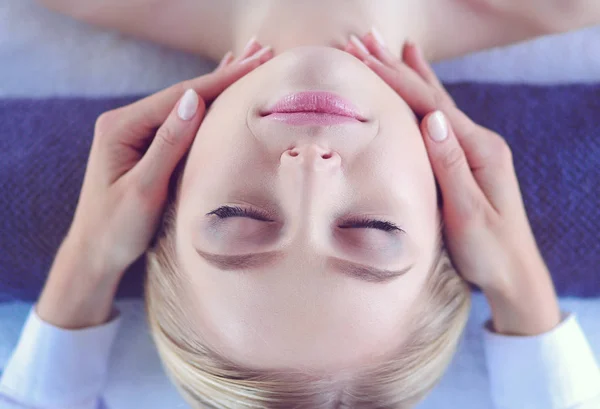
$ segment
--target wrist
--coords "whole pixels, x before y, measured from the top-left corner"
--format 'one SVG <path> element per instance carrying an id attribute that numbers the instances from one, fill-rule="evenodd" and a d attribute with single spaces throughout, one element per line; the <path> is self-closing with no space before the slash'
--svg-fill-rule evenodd
<path id="1" fill-rule="evenodd" d="M 539 335 L 548 332 L 557 326 L 561 321 L 560 309 L 555 291 L 549 279 L 549 283 L 537 282 L 535 286 L 524 286 L 511 293 L 505 293 L 484 291 L 491 309 L 493 326 L 495 332 L 506 335 L 525 336 Z"/>
<path id="2" fill-rule="evenodd" d="M 111 276 L 119 279 L 121 274 L 126 270 L 128 266 L 117 262 L 114 246 L 107 245 L 106 242 L 114 242 L 114 240 L 108 240 L 103 238 L 97 233 L 92 233 L 77 227 L 73 224 L 67 235 L 63 241 L 57 254 L 57 259 L 59 255 L 64 254 L 66 258 L 84 261 L 88 266 L 88 270 L 90 274 L 99 275 L 103 277 Z"/>
<path id="3" fill-rule="evenodd" d="M 513 266 L 513 278 L 501 287 L 490 289 L 483 289 L 492 312 L 492 319 L 495 332 L 507 335 L 526 336 L 538 335 L 550 331 L 560 323 L 561 318 L 558 300 L 551 277 L 543 261 L 540 256 L 538 263 L 529 263 L 529 265 Z M 531 261 L 535 257 L 529 257 Z"/>
<path id="4" fill-rule="evenodd" d="M 41 295 L 36 306 L 36 311 L 41 319 L 55 326 L 68 329 L 75 329 L 96 326 L 106 322 L 110 317 L 113 302 L 120 279 L 120 275 L 112 271 L 101 271 L 104 266 L 94 254 L 77 245 L 65 240 L 58 252 L 52 266 Z"/>

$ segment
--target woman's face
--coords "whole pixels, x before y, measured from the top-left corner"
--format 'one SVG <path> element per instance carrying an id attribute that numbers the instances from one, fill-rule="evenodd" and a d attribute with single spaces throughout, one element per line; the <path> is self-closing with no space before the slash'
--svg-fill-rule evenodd
<path id="1" fill-rule="evenodd" d="M 415 302 L 430 269 L 438 244 L 438 213 L 434 178 L 416 120 L 406 103 L 360 60 L 335 48 L 303 47 L 281 54 L 235 83 L 214 102 L 194 141 L 183 176 L 176 225 L 176 252 L 181 267 L 192 283 L 188 289 L 194 322 L 208 346 L 236 363 L 258 369 L 291 368 L 310 371 L 338 371 L 373 363 L 396 350 L 411 330 Z M 305 91 L 330 92 L 349 102 L 345 103 L 324 94 L 300 94 L 274 110 L 295 112 L 268 115 L 282 98 Z M 325 114 L 334 105 L 342 115 Z M 313 109 L 321 113 L 297 113 Z"/>

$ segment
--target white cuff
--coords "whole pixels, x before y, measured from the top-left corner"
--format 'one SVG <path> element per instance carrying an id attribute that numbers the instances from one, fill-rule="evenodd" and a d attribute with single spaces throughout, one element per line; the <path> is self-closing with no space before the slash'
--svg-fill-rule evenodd
<path id="1" fill-rule="evenodd" d="M 591 399 L 600 393 L 600 370 L 589 344 L 574 315 L 563 313 L 562 322 L 554 329 L 541 335 L 524 337 L 500 335 L 492 332 L 486 324 L 484 338 L 485 350 L 491 387 L 492 398 L 499 409 L 568 409 Z"/>
<path id="2" fill-rule="evenodd" d="M 45 322 L 37 315 L 34 304 L 21 333 L 19 341 L 8 363 L 0 380 L 0 393 L 26 405 L 38 407 L 65 407 L 78 406 L 88 402 L 92 404 L 99 396 L 103 388 L 111 349 L 121 320 L 119 311 L 114 307 L 109 322 L 98 326 L 75 330 L 62 329 Z"/>

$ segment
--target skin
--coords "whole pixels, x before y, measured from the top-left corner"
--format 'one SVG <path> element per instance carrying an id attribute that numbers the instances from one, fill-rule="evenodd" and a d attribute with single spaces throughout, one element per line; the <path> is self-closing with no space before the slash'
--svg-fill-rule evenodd
<path id="1" fill-rule="evenodd" d="M 290 367 L 321 371 L 334 370 L 368 363 L 398 347 L 410 329 L 411 314 L 438 247 L 438 212 L 434 177 L 414 114 L 400 97 L 362 62 L 344 51 L 325 47 L 300 47 L 281 54 L 235 83 L 214 102 L 193 143 L 184 172 L 176 225 L 178 259 L 182 270 L 191 280 L 190 296 L 198 327 L 212 347 L 244 365 L 263 368 Z M 368 121 L 330 126 L 293 126 L 260 116 L 260 112 L 289 93 L 308 90 L 334 91 L 356 105 Z M 232 255 L 281 251 L 283 255 L 264 266 L 227 271 L 201 257 L 196 250 L 221 255 Z M 342 273 L 330 257 L 390 270 L 399 270 L 412 266 L 407 273 L 388 282 L 372 282 Z M 206 214 L 224 205 L 235 205 L 271 214 L 272 223 L 237 216 L 225 219 Z M 340 228 L 348 218 L 368 217 L 393 222 L 405 231 L 388 232 L 372 228 Z M 296 157 L 289 156 L 291 148 L 298 152 Z M 323 160 L 325 152 L 333 156 Z"/>
<path id="2" fill-rule="evenodd" d="M 127 0 L 38 0 L 46 6 L 92 24 L 113 29 L 172 47 L 199 54 L 217 61 L 230 49 L 239 54 L 250 37 L 255 36 L 264 44 L 272 45 L 277 54 L 297 46 L 313 45 L 344 46 L 350 34 L 364 35 L 374 26 L 380 30 L 393 54 L 399 58 L 405 41 L 408 37 L 421 47 L 426 57 L 431 61 L 455 57 L 475 51 L 522 41 L 542 35 L 571 30 L 600 22 L 600 3 L 596 0 L 527 0 L 314 0 L 292 1 L 270 0 Z"/>
<path id="3" fill-rule="evenodd" d="M 92 23 L 117 29 L 217 59 L 230 48 L 238 55 L 251 35 L 274 47 L 276 58 L 233 85 L 214 103 L 194 142 L 185 171 L 177 222 L 177 252 L 185 273 L 193 281 L 188 294 L 193 300 L 197 323 L 213 347 L 250 366 L 291 366 L 317 370 L 339 370 L 375 361 L 401 344 L 434 252 L 438 220 L 434 180 L 426 149 L 439 179 L 453 172 L 457 152 L 456 147 L 435 158 L 433 145 L 426 147 L 410 110 L 399 96 L 358 60 L 331 47 L 336 46 L 355 52 L 347 43 L 349 33 L 364 34 L 374 24 L 380 29 L 393 57 L 399 56 L 407 36 L 422 46 L 427 59 L 434 60 L 598 22 L 598 5 L 582 1 L 571 3 L 568 13 L 554 2 L 538 0 L 534 11 L 513 1 L 382 1 L 377 8 L 369 7 L 370 2 L 344 2 L 343 14 L 339 0 L 281 7 L 282 2 L 256 2 L 250 10 L 235 2 L 170 2 L 168 9 L 160 2 L 45 1 L 49 6 Z M 468 218 L 465 213 L 457 226 L 469 225 L 470 242 L 483 246 L 493 259 L 511 261 L 493 270 L 476 268 L 479 261 L 462 236 L 466 229 L 454 229 L 455 255 L 474 270 L 462 269 L 475 284 L 486 284 L 497 330 L 516 335 L 535 335 L 549 330 L 559 322 L 555 294 L 532 237 L 524 235 L 529 253 L 511 248 L 509 232 L 530 230 L 525 217 L 520 214 L 489 226 L 486 217 Z M 60 251 L 37 309 L 46 321 L 67 327 L 94 325 L 106 320 L 119 273 L 129 265 L 123 261 L 116 267 L 97 262 L 113 256 L 84 245 L 98 230 L 76 226 Z M 369 121 L 354 128 L 289 128 L 259 120 L 255 110 L 275 101 L 286 93 L 305 89 L 329 89 L 347 97 L 363 110 Z M 213 253 L 229 254 L 280 249 L 285 256 L 258 271 L 222 271 L 200 258 L 194 247 Z M 328 255 L 389 269 L 415 263 L 408 274 L 386 283 L 369 283 L 337 273 L 324 261 Z M 376 216 L 398 223 L 406 231 L 396 243 L 387 233 L 362 229 L 340 229 L 338 224 L 349 211 Z M 210 229 L 205 214 L 224 204 L 250 205 L 273 214 L 273 224 L 246 219 L 228 219 Z M 73 276 L 93 259 L 93 280 L 73 280 Z M 448 177 L 441 189 L 466 198 L 469 194 Z M 67 293 L 87 294 L 97 295 L 74 300 L 71 309 L 64 307 Z M 79 211 L 88 219 L 107 220 L 87 208 Z M 481 184 L 509 186 L 505 181 L 492 177 Z M 284 154 L 293 146 L 300 154 L 294 158 Z M 431 104 L 421 114 L 447 107 Z M 84 311 L 99 311 L 91 322 Z M 330 160 L 310 152 L 332 153 Z M 174 126 L 168 135 L 185 133 Z M 491 275 L 503 285 L 488 283 Z M 506 279 L 507 271 L 519 276 Z M 511 197 L 519 194 L 513 185 Z M 133 262 L 139 253 L 127 258 Z"/>
<path id="4" fill-rule="evenodd" d="M 205 105 L 238 79 L 266 61 L 267 57 L 248 54 L 241 56 L 234 62 L 209 74 L 180 83 L 126 106 L 103 113 L 96 122 L 93 141 L 79 200 L 71 227 L 57 253 L 36 308 L 38 314 L 43 320 L 61 328 L 76 329 L 103 324 L 109 318 L 117 287 L 126 269 L 146 251 L 153 237 L 162 214 L 172 173 L 190 146 L 205 113 Z M 184 91 L 192 89 L 198 97 L 194 115 L 186 120 L 179 118 L 178 111 Z M 241 63 L 239 58 L 251 56 Z"/>
<path id="5" fill-rule="evenodd" d="M 363 37 L 366 53 L 357 55 L 401 96 L 418 115 L 422 116 L 421 129 L 426 147 L 444 202 L 442 210 L 446 243 L 454 264 L 463 278 L 482 289 L 490 305 L 493 319 L 491 329 L 504 335 L 531 336 L 544 333 L 556 327 L 560 321 L 560 309 L 550 273 L 540 253 L 528 220 L 512 160 L 511 150 L 502 136 L 471 121 L 457 106 L 415 44 L 406 44 L 401 62 L 370 36 Z M 446 138 L 439 138 L 441 129 Z"/>

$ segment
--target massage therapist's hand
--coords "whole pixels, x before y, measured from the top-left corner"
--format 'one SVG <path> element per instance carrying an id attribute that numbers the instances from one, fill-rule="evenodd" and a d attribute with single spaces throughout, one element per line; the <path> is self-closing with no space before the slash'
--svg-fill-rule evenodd
<path id="1" fill-rule="evenodd" d="M 104 113 L 96 122 L 95 131 L 80 197 L 70 229 L 58 252 L 36 309 L 37 313 L 43 320 L 64 328 L 78 328 L 100 324 L 109 318 L 115 292 L 124 271 L 145 252 L 154 235 L 167 198 L 169 182 L 175 167 L 191 146 L 205 112 L 205 102 L 218 96 L 224 89 L 271 57 L 270 48 L 264 48 L 255 42 L 235 62 L 231 54 L 226 55 L 216 72 L 178 84 L 127 106 Z"/>
<path id="2" fill-rule="evenodd" d="M 513 164 L 511 150 L 503 138 L 494 132 L 476 124 L 458 109 L 417 47 L 410 43 L 406 44 L 401 61 L 397 59 L 370 33 L 357 43 L 356 37 L 349 47 L 349 51 L 360 58 L 398 93 L 421 118 L 421 129 L 432 167 L 441 190 L 445 241 L 454 264 L 463 277 L 483 290 L 491 306 L 495 331 L 506 334 L 531 335 L 549 331 L 560 322 L 560 311 L 550 274 L 541 256 L 528 221 Z"/>

